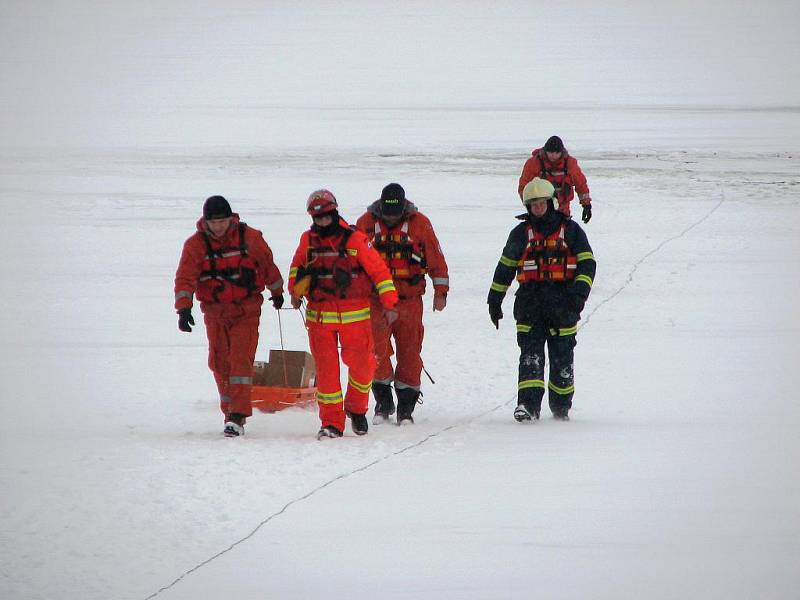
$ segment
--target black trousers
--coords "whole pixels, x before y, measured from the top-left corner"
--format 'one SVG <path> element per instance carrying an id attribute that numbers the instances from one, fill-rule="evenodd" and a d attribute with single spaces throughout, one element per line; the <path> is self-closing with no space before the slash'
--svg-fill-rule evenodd
<path id="1" fill-rule="evenodd" d="M 576 326 L 557 329 L 548 329 L 540 325 L 532 325 L 522 322 L 517 322 L 517 339 L 520 350 L 518 385 L 518 404 L 523 404 L 531 411 L 540 412 L 545 389 L 544 371 L 545 367 L 545 345 L 547 349 L 547 356 L 549 364 L 549 377 L 547 382 L 549 406 L 554 413 L 564 413 L 572 407 L 572 399 L 574 392 L 574 348 L 576 344 Z"/>

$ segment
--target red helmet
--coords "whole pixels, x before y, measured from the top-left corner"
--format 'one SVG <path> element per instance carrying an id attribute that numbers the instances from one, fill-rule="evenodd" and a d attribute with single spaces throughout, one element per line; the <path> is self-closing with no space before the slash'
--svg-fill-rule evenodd
<path id="1" fill-rule="evenodd" d="M 319 215 L 331 212 L 337 209 L 338 204 L 334 195 L 329 190 L 321 189 L 310 194 L 307 201 L 307 212 L 313 216 Z"/>

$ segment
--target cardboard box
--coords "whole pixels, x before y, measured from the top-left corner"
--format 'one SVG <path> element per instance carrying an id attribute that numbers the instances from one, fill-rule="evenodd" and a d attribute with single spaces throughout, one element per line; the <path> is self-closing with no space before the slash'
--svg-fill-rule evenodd
<path id="1" fill-rule="evenodd" d="M 314 359 L 310 353 L 303 351 L 292 351 L 270 350 L 268 362 L 255 361 L 254 366 L 254 375 L 253 384 L 258 386 L 304 388 L 315 386 L 316 373 Z"/>

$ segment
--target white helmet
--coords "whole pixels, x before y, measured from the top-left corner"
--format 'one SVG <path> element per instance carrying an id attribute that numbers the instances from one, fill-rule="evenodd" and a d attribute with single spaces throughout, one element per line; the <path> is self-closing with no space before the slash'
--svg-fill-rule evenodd
<path id="1" fill-rule="evenodd" d="M 525 186 L 522 193 L 522 201 L 525 206 L 529 205 L 534 198 L 553 198 L 555 195 L 555 187 L 548 181 L 539 177 L 535 177 L 529 182 Z"/>

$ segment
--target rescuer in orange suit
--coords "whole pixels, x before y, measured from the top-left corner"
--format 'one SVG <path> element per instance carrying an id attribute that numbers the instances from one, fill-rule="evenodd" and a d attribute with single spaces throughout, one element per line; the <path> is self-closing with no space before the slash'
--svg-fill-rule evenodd
<path id="1" fill-rule="evenodd" d="M 339 216 L 337 200 L 331 192 L 323 189 L 314 192 L 308 197 L 307 210 L 313 221 L 311 228 L 303 233 L 291 264 L 288 286 L 294 308 L 300 308 L 303 297 L 307 298 L 306 320 L 311 352 L 315 359 L 317 372 L 317 396 L 321 426 L 317 438 L 337 438 L 343 435 L 346 417 L 350 418 L 353 432 L 358 436 L 368 433 L 367 410 L 376 363 L 370 319 L 385 319 L 392 323 L 397 317 L 397 312 L 393 310 L 399 299 L 388 268 L 379 255 L 372 247 L 364 233 L 353 229 Z M 342 344 L 341 358 L 348 368 L 347 391 L 343 398 L 340 381 L 338 344 Z M 374 289 L 378 293 L 382 313 L 370 315 L 370 297 Z"/>
<path id="2" fill-rule="evenodd" d="M 403 187 L 396 183 L 391 183 L 382 189 L 381 195 L 357 221 L 357 228 L 365 232 L 388 266 L 399 295 L 398 309 L 399 317 L 391 326 L 381 319 L 373 319 L 373 332 L 378 362 L 372 388 L 376 403 L 373 424 L 385 422 L 396 411 L 391 389 L 393 381 L 397 399 L 397 425 L 414 423 L 412 414 L 420 396 L 420 378 L 423 365 L 421 354 L 424 333 L 422 297 L 426 289 L 425 274 L 430 277 L 434 288 L 433 311 L 440 311 L 445 308 L 449 289 L 448 267 L 431 223 L 405 195 Z M 391 357 L 393 353 L 391 337 L 394 337 L 396 348 L 396 368 L 392 368 Z M 377 306 L 378 299 L 374 298 L 373 307 Z"/>
<path id="3" fill-rule="evenodd" d="M 269 290 L 274 308 L 279 310 L 283 303 L 283 280 L 273 260 L 272 252 L 260 232 L 241 222 L 238 214 L 233 213 L 227 200 L 221 196 L 211 196 L 204 204 L 202 217 L 197 221 L 197 230 L 184 244 L 175 279 L 175 307 L 179 316 L 178 326 L 181 331 L 191 332 L 194 320 L 191 312 L 194 294 L 199 301 L 204 317 L 209 346 L 209 366 L 214 375 L 220 397 L 220 408 L 225 416 L 224 433 L 228 438 L 243 435 L 246 418 L 252 415 L 251 396 L 253 364 L 258 341 L 258 329 L 265 286 Z"/>
<path id="4" fill-rule="evenodd" d="M 582 209 L 582 221 L 587 224 L 592 216 L 592 201 L 587 181 L 576 159 L 569 154 L 559 136 L 551 136 L 542 148 L 533 150 L 532 155 L 525 163 L 519 180 L 518 193 L 522 200 L 524 187 L 536 177 L 544 179 L 553 184 L 559 204 L 558 210 L 567 216 L 571 215 L 570 205 L 576 190 Z"/>

